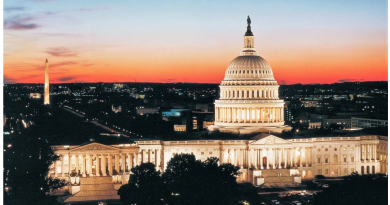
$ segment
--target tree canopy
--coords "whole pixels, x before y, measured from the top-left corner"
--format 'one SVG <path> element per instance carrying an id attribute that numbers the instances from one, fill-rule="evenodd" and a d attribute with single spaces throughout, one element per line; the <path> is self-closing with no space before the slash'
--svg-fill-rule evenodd
<path id="1" fill-rule="evenodd" d="M 130 177 L 129 184 L 122 186 L 118 191 L 123 204 L 189 204 L 239 204 L 245 201 L 258 201 L 258 196 L 253 186 L 249 184 L 239 185 L 236 180 L 239 173 L 239 167 L 229 164 L 218 165 L 219 158 L 209 158 L 203 162 L 196 160 L 195 156 L 191 154 L 180 154 L 174 156 L 168 163 L 165 172 L 161 175 L 159 171 L 156 171 L 154 165 L 150 163 L 145 163 L 133 168 Z"/>
<path id="2" fill-rule="evenodd" d="M 314 203 L 319 205 L 326 204 L 342 205 L 357 204 L 361 205 L 368 204 L 387 204 L 388 200 L 388 181 L 387 176 L 382 174 L 372 175 L 360 175 L 355 172 L 349 176 L 344 178 L 344 182 L 340 184 L 335 184 L 326 189 L 321 193 L 314 197 Z"/>

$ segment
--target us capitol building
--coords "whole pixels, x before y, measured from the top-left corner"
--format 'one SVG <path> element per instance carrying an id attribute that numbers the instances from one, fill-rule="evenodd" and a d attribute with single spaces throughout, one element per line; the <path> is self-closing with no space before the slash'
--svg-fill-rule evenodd
<path id="1" fill-rule="evenodd" d="M 284 125 L 284 101 L 279 99 L 278 92 L 279 86 L 274 78 L 271 66 L 254 50 L 254 36 L 251 30 L 249 16 L 248 25 L 244 38 L 244 48 L 240 55 L 232 61 L 226 70 L 225 77 L 220 86 L 220 99 L 215 101 L 215 125 L 210 128 L 211 132 L 227 132 L 244 134 L 251 133 L 259 133 L 254 137 L 246 138 L 239 135 L 234 139 L 203 139 L 168 141 L 152 139 L 148 140 L 137 140 L 132 143 L 108 145 L 92 141 L 79 145 L 63 145 L 51 146 L 56 154 L 61 156 L 61 160 L 54 163 L 49 174 L 54 177 L 66 179 L 72 182 L 65 188 L 73 195 L 64 202 L 116 199 L 120 198 L 115 191 L 123 184 L 128 183 L 131 168 L 146 162 L 150 162 L 154 164 L 157 170 L 164 171 L 168 162 L 174 155 L 184 153 L 194 154 L 197 159 L 205 160 L 209 157 L 216 157 L 220 159 L 219 163 L 231 163 L 240 167 L 241 174 L 237 177 L 237 182 L 249 182 L 255 185 L 266 185 L 293 186 L 306 179 L 310 179 L 317 175 L 332 177 L 350 175 L 352 171 L 360 174 L 383 173 L 388 173 L 387 145 L 387 137 L 371 135 L 367 135 L 336 137 L 320 137 L 283 139 L 275 134 L 292 128 Z"/>

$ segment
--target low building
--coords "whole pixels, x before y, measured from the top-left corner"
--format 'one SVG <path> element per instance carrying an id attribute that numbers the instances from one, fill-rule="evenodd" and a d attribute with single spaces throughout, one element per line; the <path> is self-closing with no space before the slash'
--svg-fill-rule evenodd
<path id="1" fill-rule="evenodd" d="M 301 101 L 304 107 L 306 108 L 313 107 L 317 107 L 318 102 L 316 101 Z"/>
<path id="2" fill-rule="evenodd" d="M 335 129 L 342 129 L 351 128 L 351 122 L 350 118 L 342 119 L 344 118 L 339 118 L 335 119 L 323 119 L 323 128 L 326 129 L 330 128 L 333 123 L 334 126 L 335 124 L 337 128 Z"/>
<path id="3" fill-rule="evenodd" d="M 352 116 L 351 121 L 352 128 L 366 128 L 383 127 L 388 127 L 388 121 L 386 120 L 371 119 L 365 118 L 359 118 L 353 117 Z"/>
<path id="4" fill-rule="evenodd" d="M 186 125 L 174 125 L 174 131 L 177 132 L 186 132 Z"/>
<path id="5" fill-rule="evenodd" d="M 32 99 L 40 99 L 41 98 L 41 94 L 39 93 L 30 93 L 29 98 Z"/>
<path id="6" fill-rule="evenodd" d="M 149 107 L 139 106 L 141 107 L 136 107 L 137 114 L 140 115 L 151 114 L 155 114 L 159 112 L 159 108 L 153 107 Z"/>
<path id="7" fill-rule="evenodd" d="M 323 124 L 319 121 L 315 122 L 314 121 L 310 121 L 309 124 L 308 130 L 309 129 L 320 129 L 321 128 L 321 124 Z"/>

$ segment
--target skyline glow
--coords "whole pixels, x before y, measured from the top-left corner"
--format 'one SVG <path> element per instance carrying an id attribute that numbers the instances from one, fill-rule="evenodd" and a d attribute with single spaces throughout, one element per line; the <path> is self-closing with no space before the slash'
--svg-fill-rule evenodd
<path id="1" fill-rule="evenodd" d="M 146 3 L 135 1 L 109 1 L 21 0 L 5 0 L 3 12 L 4 24 L 4 66 L 3 71 L 4 83 L 44 83 L 44 62 L 48 57 L 50 69 L 50 83 L 87 82 L 179 82 L 220 83 L 230 62 L 239 54 L 243 47 L 243 37 L 246 30 L 246 16 L 250 15 L 252 22 L 251 26 L 255 39 L 255 47 L 259 54 L 271 65 L 275 78 L 279 84 L 312 83 L 327 83 L 357 81 L 388 81 L 388 44 L 387 1 L 330 1 L 324 2 L 302 1 L 287 2 L 281 1 L 238 1 L 150 1 Z"/>

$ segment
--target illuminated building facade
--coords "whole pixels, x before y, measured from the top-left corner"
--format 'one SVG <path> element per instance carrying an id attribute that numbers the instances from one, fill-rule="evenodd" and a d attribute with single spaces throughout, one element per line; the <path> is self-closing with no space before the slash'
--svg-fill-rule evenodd
<path id="1" fill-rule="evenodd" d="M 154 140 L 141 140 L 131 144 L 124 144 L 106 145 L 95 142 L 91 142 L 80 145 L 72 146 L 57 145 L 52 147 L 55 153 L 61 156 L 61 160 L 54 163 L 50 168 L 50 176 L 70 180 L 71 184 L 67 188 L 74 196 L 69 198 L 69 202 L 77 200 L 79 196 L 88 193 L 80 191 L 80 187 L 86 178 L 97 177 L 94 183 L 106 183 L 111 180 L 111 186 L 117 191 L 122 184 L 128 183 L 131 168 L 146 162 L 150 162 L 154 164 L 157 170 L 164 171 L 168 162 L 174 155 L 183 153 L 194 154 L 196 158 L 203 161 L 210 157 L 216 157 L 220 159 L 220 163 L 230 163 L 239 167 L 240 174 L 237 179 L 238 182 L 249 182 L 255 185 L 267 184 L 266 185 L 292 186 L 300 183 L 302 179 L 310 179 L 317 175 L 323 175 L 329 177 L 347 176 L 354 172 L 361 174 L 387 173 L 388 158 L 387 153 L 387 137 L 378 136 L 328 137 L 282 139 L 276 136 L 267 134 L 260 134 L 250 139 L 213 139 L 170 141 Z M 68 176 L 73 173 L 72 177 Z"/>
<path id="2" fill-rule="evenodd" d="M 272 68 L 263 58 L 259 56 L 254 46 L 254 36 L 251 30 L 249 15 L 247 30 L 244 37 L 244 48 L 238 57 L 232 60 L 225 73 L 225 76 L 220 86 L 220 99 L 215 101 L 215 126 L 211 126 L 208 130 L 213 131 L 218 130 L 222 132 L 245 133 L 264 132 L 269 130 L 280 133 L 284 130 L 290 130 L 291 128 L 284 125 L 284 101 L 279 99 L 279 86 L 273 75 Z"/>

